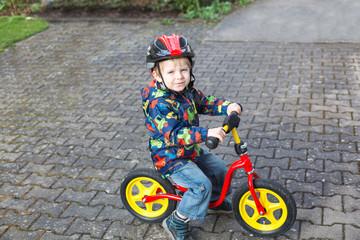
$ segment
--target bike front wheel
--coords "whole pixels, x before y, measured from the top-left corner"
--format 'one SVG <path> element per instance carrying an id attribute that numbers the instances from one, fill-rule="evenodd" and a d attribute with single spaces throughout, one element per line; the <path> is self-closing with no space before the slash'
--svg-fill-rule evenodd
<path id="1" fill-rule="evenodd" d="M 142 199 L 146 196 L 154 195 L 164 193 L 175 194 L 174 188 L 169 180 L 163 179 L 152 169 L 136 169 L 130 172 L 125 178 L 121 185 L 120 193 L 122 201 L 125 207 L 131 214 L 140 219 L 147 222 L 160 222 L 171 214 L 176 209 L 176 201 L 165 198 L 147 203 L 143 203 Z"/>
<path id="2" fill-rule="evenodd" d="M 256 235 L 266 237 L 273 237 L 281 235 L 291 228 L 295 221 L 297 212 L 295 202 L 289 191 L 282 185 L 272 180 L 266 179 L 254 179 L 254 187 L 256 194 L 266 213 L 261 216 L 258 211 L 249 189 L 248 183 L 243 183 L 233 196 L 233 210 L 236 219 L 243 228 Z"/>

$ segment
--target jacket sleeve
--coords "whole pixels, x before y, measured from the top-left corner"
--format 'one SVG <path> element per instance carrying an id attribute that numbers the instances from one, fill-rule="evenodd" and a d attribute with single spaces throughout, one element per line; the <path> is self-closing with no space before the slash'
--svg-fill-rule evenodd
<path id="1" fill-rule="evenodd" d="M 205 141 L 207 137 L 207 133 L 208 129 L 200 127 L 192 126 L 190 127 L 184 126 L 184 124 L 178 116 L 174 114 L 172 108 L 165 103 L 158 102 L 151 110 L 149 114 L 150 114 L 152 120 L 152 125 L 156 127 L 156 130 L 164 137 L 164 141 L 166 146 L 182 145 L 190 145 L 198 143 Z"/>
<path id="2" fill-rule="evenodd" d="M 201 101 L 199 111 L 200 114 L 213 115 L 211 116 L 222 115 L 227 115 L 226 110 L 227 112 L 228 105 L 232 103 L 222 98 L 217 98 L 213 96 L 210 96 L 210 95 L 206 97 L 202 92 L 198 90 L 198 93 L 201 99 Z"/>

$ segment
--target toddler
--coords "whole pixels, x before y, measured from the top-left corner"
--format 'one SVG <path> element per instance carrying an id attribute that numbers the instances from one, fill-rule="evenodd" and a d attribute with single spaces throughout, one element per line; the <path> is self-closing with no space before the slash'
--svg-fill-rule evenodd
<path id="1" fill-rule="evenodd" d="M 199 143 L 204 142 L 210 136 L 218 138 L 221 143 L 226 135 L 222 128 L 208 128 L 200 127 L 198 114 L 217 115 L 225 115 L 235 111 L 240 115 L 242 110 L 241 105 L 211 96 L 206 96 L 200 91 L 194 88 L 195 77 L 192 72 L 195 54 L 184 36 L 174 35 L 168 36 L 163 36 L 154 40 L 147 50 L 146 62 L 151 74 L 154 78 L 148 87 L 142 89 L 143 110 L 146 118 L 145 124 L 150 133 L 149 146 L 154 166 L 159 175 L 165 178 L 170 178 L 172 182 L 188 189 L 184 194 L 182 199 L 177 208 L 168 218 L 163 221 L 163 226 L 174 239 L 192 239 L 188 225 L 190 220 L 204 220 L 208 210 L 209 203 L 219 199 L 227 170 L 225 163 L 222 159 L 204 149 L 200 148 Z M 211 210 L 216 211 L 231 212 L 232 208 L 229 200 L 225 199 L 221 205 Z"/>

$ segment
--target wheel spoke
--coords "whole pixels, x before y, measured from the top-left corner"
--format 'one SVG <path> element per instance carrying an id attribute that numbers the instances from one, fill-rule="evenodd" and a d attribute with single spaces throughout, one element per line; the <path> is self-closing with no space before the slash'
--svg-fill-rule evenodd
<path id="1" fill-rule="evenodd" d="M 140 193 L 134 196 L 132 196 L 132 200 L 136 201 L 134 202 L 138 201 L 142 201 L 142 200 L 144 196 L 144 194 Z"/>
<path id="2" fill-rule="evenodd" d="M 258 209 L 254 209 L 254 213 L 250 218 L 254 223 L 258 221 L 258 219 L 262 217 L 257 210 Z"/>
<path id="3" fill-rule="evenodd" d="M 272 212 L 273 212 L 279 209 L 282 209 L 282 205 L 279 203 L 269 203 L 267 207 L 268 210 Z"/>
<path id="4" fill-rule="evenodd" d="M 259 214 L 256 206 L 255 201 L 251 200 L 248 198 L 245 201 L 245 205 L 246 205 L 251 208 L 253 209 L 253 215 L 251 216 L 248 214 L 247 214 L 251 220 L 252 221 L 256 222 L 261 216 Z"/>
<path id="5" fill-rule="evenodd" d="M 154 202 L 149 202 L 151 203 L 147 203 L 145 204 L 146 210 L 146 211 L 151 213 L 152 211 L 153 213 L 153 206 Z"/>
<path id="6" fill-rule="evenodd" d="M 146 187 L 140 182 L 136 182 L 135 185 L 138 189 L 139 190 L 139 194 L 141 194 L 142 193 L 143 195 L 146 190 Z"/>
<path id="7" fill-rule="evenodd" d="M 156 193 L 157 189 L 161 186 L 160 185 L 156 183 L 152 183 L 154 184 L 147 189 L 149 193 L 149 195 L 156 195 Z"/>
<path id="8" fill-rule="evenodd" d="M 256 206 L 255 201 L 248 199 L 246 199 L 245 204 L 246 205 L 247 205 L 255 210 L 256 210 Z"/>
<path id="9" fill-rule="evenodd" d="M 269 204 L 268 198 L 266 192 L 260 192 L 259 195 L 259 200 L 263 207 L 266 209 L 268 208 Z"/>
<path id="10" fill-rule="evenodd" d="M 266 214 L 265 217 L 266 219 L 267 217 L 268 221 L 270 221 L 271 224 L 274 224 L 279 221 L 274 217 L 274 216 L 273 212 L 270 212 Z"/>

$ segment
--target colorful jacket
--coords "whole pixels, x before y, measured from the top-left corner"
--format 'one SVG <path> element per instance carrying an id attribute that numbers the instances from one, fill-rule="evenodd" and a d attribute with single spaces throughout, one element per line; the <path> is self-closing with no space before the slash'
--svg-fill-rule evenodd
<path id="1" fill-rule="evenodd" d="M 211 96 L 205 97 L 203 93 L 197 90 L 201 101 L 196 110 L 195 103 L 195 94 L 190 92 L 173 94 L 156 87 L 156 80 L 154 79 L 149 86 L 141 90 L 143 105 L 143 110 L 146 118 L 145 123 L 150 135 L 149 143 L 149 147 L 154 166 L 158 173 L 164 178 L 169 177 L 173 171 L 186 164 L 190 161 L 196 162 L 200 154 L 200 150 L 199 143 L 206 141 L 208 128 L 199 127 L 199 118 L 198 114 L 215 115 L 226 115 L 226 111 L 230 102 L 223 99 L 217 98 Z"/>

